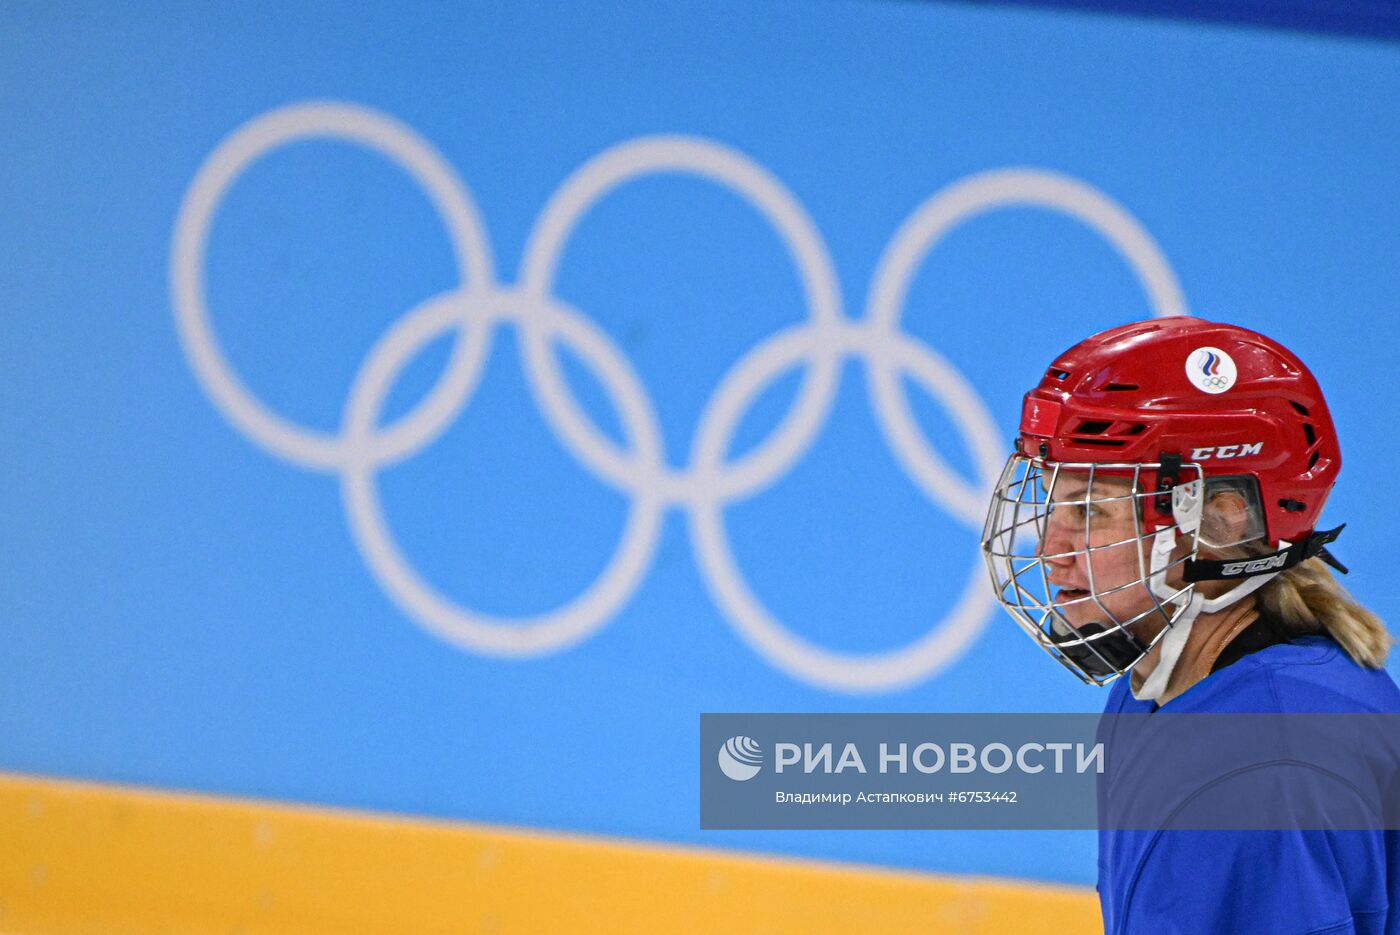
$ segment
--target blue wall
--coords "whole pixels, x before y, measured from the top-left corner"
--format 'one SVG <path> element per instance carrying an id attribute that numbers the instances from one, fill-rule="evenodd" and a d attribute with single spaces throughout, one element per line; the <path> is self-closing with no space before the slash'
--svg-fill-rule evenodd
<path id="1" fill-rule="evenodd" d="M 695 750 L 699 711 L 1095 710 L 1103 695 L 1076 684 L 990 606 L 975 552 L 978 499 L 1014 428 L 1019 398 L 1053 354 L 1094 329 L 1181 308 L 1258 328 L 1301 352 L 1330 396 L 1348 462 L 1324 520 L 1351 524 L 1337 549 L 1357 594 L 1394 620 L 1400 607 L 1385 553 L 1400 246 L 1400 50 L 1377 43 L 1013 8 L 838 2 L 578 5 L 319 4 L 149 5 L 117 16 L 101 5 L 10 4 L 0 19 L 0 684 L 0 768 L 919 867 L 1088 882 L 1094 874 L 1091 834 L 699 833 Z M 284 139 L 238 174 L 236 162 Z"/>

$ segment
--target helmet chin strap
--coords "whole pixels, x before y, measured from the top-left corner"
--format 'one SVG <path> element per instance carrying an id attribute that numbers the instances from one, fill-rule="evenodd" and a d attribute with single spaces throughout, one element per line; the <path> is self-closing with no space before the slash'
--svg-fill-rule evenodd
<path id="1" fill-rule="evenodd" d="M 1201 595 L 1192 595 L 1186 608 L 1175 623 L 1169 624 L 1168 631 L 1159 642 L 1157 664 L 1139 688 L 1133 688 L 1130 674 L 1129 687 L 1134 697 L 1140 701 L 1158 701 L 1163 694 L 1187 641 L 1196 618 L 1200 611 L 1203 600 Z"/>
<path id="2" fill-rule="evenodd" d="M 1159 642 L 1157 663 L 1140 688 L 1133 689 L 1129 678 L 1130 691 L 1138 701 L 1158 701 L 1165 692 L 1169 681 L 1199 615 L 1219 612 L 1249 595 L 1275 577 L 1277 572 L 1256 575 L 1249 577 L 1219 596 L 1209 599 L 1197 592 L 1194 584 L 1190 585 L 1188 595 L 1180 595 L 1166 581 L 1166 573 L 1179 531 L 1193 533 L 1200 520 L 1198 512 L 1194 518 L 1178 516 L 1179 521 L 1184 518 L 1192 528 L 1166 527 L 1155 533 L 1150 560 L 1150 586 L 1153 594 L 1169 604 L 1184 599 L 1187 603 L 1168 624 L 1168 631 Z"/>

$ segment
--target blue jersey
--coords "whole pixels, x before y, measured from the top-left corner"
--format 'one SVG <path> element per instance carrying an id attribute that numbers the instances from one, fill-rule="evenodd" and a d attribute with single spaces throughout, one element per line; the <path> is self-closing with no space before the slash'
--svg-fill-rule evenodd
<path id="1" fill-rule="evenodd" d="M 1400 831 L 1130 831 L 1100 830 L 1098 884 L 1106 935 L 1237 933 L 1293 935 L 1400 935 Z M 1400 690 L 1387 672 L 1358 667 L 1329 636 L 1310 636 L 1266 647 L 1218 670 L 1161 708 L 1154 717 L 1182 713 L 1400 713 Z M 1143 714 L 1154 711 L 1154 704 L 1133 699 L 1125 677 L 1113 684 L 1104 713 Z"/>

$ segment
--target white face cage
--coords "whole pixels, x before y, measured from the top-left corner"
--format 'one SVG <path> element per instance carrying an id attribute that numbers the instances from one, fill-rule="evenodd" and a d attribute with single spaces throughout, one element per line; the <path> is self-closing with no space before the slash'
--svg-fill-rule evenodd
<path id="1" fill-rule="evenodd" d="M 982 548 L 997 599 L 1035 643 L 1087 684 L 1105 685 L 1127 672 L 1182 620 L 1186 631 L 1202 605 L 1193 583 L 1172 586 L 1166 580 L 1173 569 L 1195 559 L 1200 545 L 1200 523 L 1204 478 L 1199 464 L 1170 465 L 1180 479 L 1168 492 L 1152 488 L 1163 465 L 1050 462 L 1017 454 L 1010 457 L 994 492 L 983 533 Z M 1084 548 L 1049 554 L 1043 549 L 1052 510 L 1077 507 L 1073 514 L 1076 525 L 1082 512 L 1082 532 L 1076 528 L 1075 542 Z M 1130 549 L 1136 554 L 1137 576 L 1123 584 L 1095 580 L 1095 556 L 1110 549 Z M 1095 507 L 1126 501 L 1132 508 L 1133 536 L 1102 543 L 1103 529 L 1094 529 Z M 1088 581 L 1084 596 L 1062 598 L 1059 587 L 1051 583 L 1047 561 L 1080 558 Z M 1152 598 L 1149 608 L 1121 620 L 1104 605 L 1114 594 L 1140 588 Z M 1173 523 L 1149 533 L 1143 515 L 1157 497 L 1170 497 Z M 1074 625 L 1063 611 L 1071 606 L 1092 604 L 1096 609 L 1095 622 Z M 1150 619 L 1166 624 L 1146 639 L 1134 630 L 1151 631 L 1154 625 L 1137 626 Z M 1071 480 L 1084 489 L 1069 496 L 1060 495 Z M 1172 557 L 1185 537 L 1186 553 Z"/>

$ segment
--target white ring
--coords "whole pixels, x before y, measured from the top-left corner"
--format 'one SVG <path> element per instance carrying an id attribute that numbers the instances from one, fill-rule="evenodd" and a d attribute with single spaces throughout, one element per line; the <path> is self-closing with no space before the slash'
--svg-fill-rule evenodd
<path id="1" fill-rule="evenodd" d="M 811 219 L 781 182 L 745 155 L 710 141 L 678 135 L 640 138 L 615 146 L 585 163 L 561 185 L 542 212 L 527 244 L 521 286 L 528 295 L 545 296 L 551 291 L 560 258 L 569 236 L 592 206 L 624 182 L 660 172 L 686 173 L 708 179 L 740 196 L 764 217 L 781 239 L 798 269 L 809 310 L 809 320 L 825 328 L 835 328 L 842 320 L 840 290 L 826 246 Z M 744 456 L 733 472 L 744 480 L 727 485 L 735 495 L 759 489 L 792 463 L 810 442 L 834 396 L 839 375 L 837 355 L 825 347 L 814 351 L 796 401 L 770 436 Z M 526 327 L 524 342 L 532 376 L 539 381 L 546 416 L 581 462 L 608 465 L 605 473 L 612 478 L 622 473 L 625 460 L 575 405 L 566 404 L 569 394 L 555 358 L 534 328 Z M 690 498 L 696 494 L 693 475 L 688 485 L 682 477 L 676 497 Z"/>
<path id="2" fill-rule="evenodd" d="M 738 633 L 754 649 L 784 671 L 812 684 L 845 691 L 894 690 L 937 672 L 957 658 L 983 626 L 994 597 L 985 587 L 980 558 L 952 615 L 906 647 L 878 653 L 841 653 L 820 648 L 791 632 L 770 613 L 749 587 L 733 557 L 721 511 L 726 494 L 715 464 L 727 446 L 747 403 L 819 341 L 832 339 L 811 326 L 782 333 L 757 347 L 722 385 L 710 406 L 693 467 L 699 478 L 715 478 L 709 496 L 698 496 L 689 503 L 692 543 L 710 592 Z M 912 362 L 911 372 L 934 395 L 949 404 L 960 428 L 972 427 L 974 439 L 996 434 L 982 406 L 969 411 L 957 411 L 958 398 L 946 390 L 962 380 L 950 367 L 929 356 L 932 352 L 905 339 L 898 358 Z M 869 353 L 870 341 L 858 329 L 850 328 L 838 333 L 851 353 Z"/>
<path id="3" fill-rule="evenodd" d="M 879 261 L 869 297 L 866 321 L 878 336 L 866 375 L 881 427 L 903 465 L 928 496 L 976 528 L 981 526 L 986 501 L 999 472 L 1002 453 L 994 435 L 973 427 L 990 421 L 980 400 L 953 367 L 928 350 L 925 355 L 933 364 L 926 375 L 937 380 L 946 402 L 957 401 L 950 409 L 973 443 L 972 457 L 980 469 L 982 489 L 973 494 L 929 444 L 915 421 L 897 375 L 897 364 L 911 364 L 888 353 L 913 276 L 939 242 L 958 226 L 979 215 L 1000 208 L 1022 205 L 1050 209 L 1074 218 L 1102 236 L 1126 261 L 1144 288 L 1152 313 L 1159 316 L 1186 314 L 1186 304 L 1179 283 L 1156 242 L 1126 210 L 1090 185 L 1055 173 L 1028 169 L 1008 169 L 982 173 L 953 183 L 924 202 L 901 226 Z"/>
<path id="4" fill-rule="evenodd" d="M 225 139 L 203 163 L 182 202 L 175 227 L 171 255 L 171 287 L 177 327 L 187 359 L 208 396 L 229 421 L 270 452 L 299 466 L 331 471 L 347 461 L 343 439 L 294 424 L 264 405 L 243 383 L 224 356 L 212 327 L 204 290 L 204 258 L 210 226 L 222 197 L 248 166 L 271 151 L 294 141 L 310 138 L 328 138 L 357 143 L 380 153 L 417 181 L 434 206 L 450 238 L 459 276 L 472 287 L 486 287 L 494 278 L 489 248 L 474 202 L 450 166 L 433 147 L 400 121 L 362 107 L 332 103 L 306 103 L 274 110 L 249 121 Z M 455 409 L 455 397 L 471 390 L 485 355 L 486 328 L 463 328 L 443 375 L 427 397 L 375 442 L 375 447 L 402 457 L 426 442 L 425 428 L 444 410 Z"/>
<path id="5" fill-rule="evenodd" d="M 599 578 L 579 596 L 562 607 L 528 618 L 500 618 L 464 609 L 441 594 L 418 574 L 403 556 L 383 516 L 375 478 L 380 465 L 373 457 L 353 459 L 342 468 L 342 497 L 355 541 L 383 590 L 421 624 L 444 639 L 472 651 L 503 656 L 527 656 L 560 650 L 589 636 L 608 623 L 633 594 L 654 556 L 664 505 L 658 497 L 643 490 L 635 493 L 619 546 Z M 399 320 L 375 345 L 357 375 L 347 403 L 343 427 L 351 451 L 360 451 L 371 438 L 382 403 L 402 367 L 430 342 L 455 323 L 439 304 L 429 303 Z M 617 399 L 637 389 L 618 379 L 627 369 L 617 361 L 598 358 L 609 353 L 610 345 L 594 337 L 590 342 L 574 344 L 574 350 L 597 369 L 603 386 Z M 656 457 L 660 444 L 659 431 L 632 407 L 620 405 L 628 438 L 644 457 Z M 580 315 L 561 306 L 549 308 L 549 319 L 563 323 L 557 333 L 569 340 L 593 328 Z"/>

